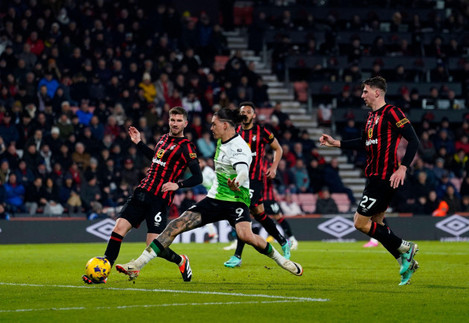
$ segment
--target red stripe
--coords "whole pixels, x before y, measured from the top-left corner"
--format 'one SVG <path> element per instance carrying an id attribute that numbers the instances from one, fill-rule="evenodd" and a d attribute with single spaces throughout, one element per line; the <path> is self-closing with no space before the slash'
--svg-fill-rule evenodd
<path id="1" fill-rule="evenodd" d="M 258 173 L 257 179 L 260 180 L 262 179 L 262 166 L 260 161 L 264 154 L 263 147 L 263 145 L 261 145 L 263 139 L 261 135 L 261 127 L 257 124 L 256 131 L 256 136 L 257 140 L 256 141 L 256 160 L 255 165 L 256 169 L 254 171 Z"/>
<path id="2" fill-rule="evenodd" d="M 147 172 L 147 176 L 146 177 L 139 186 L 140 187 L 145 189 L 149 192 L 153 183 L 154 183 L 155 177 L 156 172 L 159 165 L 152 162 L 151 166 Z M 160 141 L 164 141 L 162 147 L 166 143 L 169 137 L 168 134 L 162 136 L 158 142 Z M 158 143 L 155 147 L 154 157 L 156 157 Z M 148 184 L 150 180 L 151 180 L 151 184 Z"/>
<path id="3" fill-rule="evenodd" d="M 154 170 L 153 177 L 151 180 L 150 184 L 148 184 L 149 186 L 147 187 L 147 191 L 150 191 L 151 189 L 151 188 L 155 182 L 156 178 L 156 174 L 158 174 L 159 169 L 160 171 L 161 166 L 160 164 L 156 164 L 152 162 L 151 166 L 156 165 L 153 169 Z M 164 140 L 165 140 L 161 146 L 162 147 L 164 147 L 170 138 L 168 134 L 166 134 Z M 155 149 L 155 156 L 152 158 L 155 158 L 157 153 L 158 153 L 158 149 Z M 148 181 L 146 182 L 148 183 Z"/>
<path id="4" fill-rule="evenodd" d="M 378 145 L 377 147 L 378 153 L 376 161 L 375 166 L 376 167 L 374 171 L 377 176 L 379 173 L 379 167 L 380 167 L 379 163 L 381 155 L 383 152 L 383 148 L 385 149 L 384 152 L 385 155 L 384 160 L 385 162 L 384 167 L 385 171 L 382 174 L 381 178 L 385 180 L 386 174 L 387 164 L 389 156 L 388 157 L 389 152 L 387 148 L 388 147 L 383 147 L 383 141 L 384 135 L 383 138 L 379 138 Z M 382 130 L 384 121 L 384 117 L 390 105 L 386 105 L 381 114 L 380 117 L 378 124 L 377 133 L 380 134 Z M 388 135 L 388 140 L 390 139 Z M 388 133 L 389 135 L 389 130 Z"/>
<path id="5" fill-rule="evenodd" d="M 365 169 L 365 175 L 367 176 L 371 176 L 373 172 L 372 168 L 374 157 L 374 153 L 371 145 L 366 149 L 367 151 L 367 165 Z M 374 124 L 374 114 L 370 113 L 367 119 L 365 129 L 365 135 L 367 140 L 372 138 L 369 138 L 368 133 L 371 124 L 371 128 L 373 128 Z M 368 122 L 371 121 L 371 123 Z"/>
<path id="6" fill-rule="evenodd" d="M 285 220 L 285 217 L 282 217 L 276 221 L 280 224 Z"/>
<path id="7" fill-rule="evenodd" d="M 122 242 L 123 239 L 120 239 L 111 235 L 110 239 L 113 240 L 120 242 Z"/>
<path id="8" fill-rule="evenodd" d="M 375 233 L 377 226 L 376 222 L 374 222 L 373 221 L 372 226 L 371 236 L 373 236 Z"/>
<path id="9" fill-rule="evenodd" d="M 395 141 L 394 152 L 393 151 L 394 157 L 395 155 L 397 159 L 397 153 L 398 147 L 402 137 L 403 136 L 399 133 L 398 137 Z M 391 112 L 391 113 L 397 123 L 401 118 L 401 116 L 400 118 L 394 109 Z M 397 168 L 398 161 L 394 160 L 393 167 L 393 173 Z M 406 117 L 405 116 L 399 108 L 396 108 L 398 112 L 402 115 L 402 118 Z"/>
<path id="10" fill-rule="evenodd" d="M 166 166 L 163 171 L 161 175 L 161 179 L 164 179 L 166 174 L 169 168 L 171 172 L 172 171 L 175 169 L 179 162 L 177 162 L 174 168 L 170 169 L 170 167 L 169 162 Z M 178 144 L 176 147 L 167 159 L 167 161 L 171 161 L 174 154 L 181 148 Z M 155 195 L 159 192 L 162 186 L 164 181 L 162 180 L 161 180 L 155 191 Z M 175 137 L 171 139 L 170 145 L 174 144 Z"/>

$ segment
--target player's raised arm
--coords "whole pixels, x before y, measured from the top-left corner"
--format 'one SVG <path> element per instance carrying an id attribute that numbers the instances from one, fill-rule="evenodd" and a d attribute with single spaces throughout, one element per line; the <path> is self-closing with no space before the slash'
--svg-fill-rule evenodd
<path id="1" fill-rule="evenodd" d="M 321 146 L 334 147 L 340 148 L 341 147 L 341 143 L 340 140 L 337 140 L 332 137 L 332 136 L 325 134 L 321 134 L 323 135 L 319 138 L 320 144 Z"/>

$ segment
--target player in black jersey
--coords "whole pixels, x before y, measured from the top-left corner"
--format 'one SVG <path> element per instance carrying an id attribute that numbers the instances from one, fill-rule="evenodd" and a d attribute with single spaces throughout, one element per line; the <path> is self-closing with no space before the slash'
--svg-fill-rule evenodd
<path id="1" fill-rule="evenodd" d="M 256 116 L 254 103 L 250 102 L 243 102 L 239 104 L 241 114 L 245 116 L 243 123 L 238 127 L 237 131 L 246 142 L 251 149 L 252 153 L 252 161 L 249 174 L 251 202 L 250 211 L 254 218 L 265 228 L 267 232 L 279 242 L 282 247 L 285 259 L 290 259 L 290 243 L 278 230 L 272 219 L 265 214 L 263 202 L 263 194 L 264 178 L 273 179 L 276 175 L 276 171 L 279 163 L 282 157 L 283 151 L 277 139 L 268 130 L 254 122 Z M 238 239 L 235 254 L 229 260 L 224 263 L 225 267 L 233 268 L 241 265 L 241 257 L 245 244 Z M 265 154 L 265 148 L 268 143 L 273 150 L 274 156 L 271 167 L 265 170 L 263 161 Z"/>
<path id="2" fill-rule="evenodd" d="M 356 148 L 366 149 L 367 161 L 365 171 L 367 183 L 357 210 L 354 217 L 354 223 L 356 228 L 371 237 L 376 239 L 396 258 L 400 265 L 401 285 L 408 284 L 413 273 L 418 267 L 418 263 L 414 259 L 414 255 L 418 250 L 418 246 L 412 242 L 408 242 L 396 236 L 383 222 L 384 215 L 397 188 L 404 183 L 406 173 L 417 151 L 419 144 L 419 140 L 410 122 L 402 111 L 397 107 L 386 103 L 385 98 L 387 87 L 386 80 L 379 76 L 365 80 L 362 84 L 362 98 L 367 106 L 372 109 L 367 118 L 364 131 L 361 138 L 339 141 L 326 134 L 322 135 L 320 139 L 321 146 L 338 147 L 345 149 Z M 408 141 L 405 154 L 399 166 L 397 156 L 397 148 L 402 137 Z"/>
<path id="3" fill-rule="evenodd" d="M 134 127 L 129 127 L 129 135 L 132 141 L 136 144 L 139 151 L 152 161 L 145 178 L 141 181 L 131 197 L 127 201 L 120 212 L 106 249 L 105 254 L 106 259 L 113 265 L 118 256 L 122 240 L 132 227 L 138 228 L 145 219 L 147 226 L 147 234 L 146 243 L 149 244 L 163 231 L 167 224 L 168 211 L 173 199 L 174 191 L 183 187 L 191 187 L 202 183 L 202 173 L 200 169 L 195 146 L 184 135 L 184 130 L 188 123 L 187 118 L 187 112 L 181 107 L 175 107 L 170 110 L 169 126 L 170 132 L 161 137 L 153 150 L 142 142 L 140 132 Z M 167 247 L 164 252 L 158 255 L 163 258 L 178 265 L 184 281 L 190 281 L 192 277 L 188 256 L 179 255 Z M 183 181 L 179 181 L 188 166 L 193 175 Z M 90 285 L 93 281 L 84 275 L 83 280 Z M 115 267 L 119 272 L 119 264 Z"/>
<path id="4" fill-rule="evenodd" d="M 296 250 L 298 247 L 298 242 L 294 236 L 289 223 L 284 215 L 282 210 L 275 197 L 273 180 L 266 177 L 264 179 L 264 193 L 263 198 L 265 213 L 275 219 L 277 223 L 281 226 L 283 230 L 285 235 L 289 240 L 291 246 L 291 250 Z M 268 169 L 271 165 L 271 161 L 267 158 L 265 158 L 264 162 L 264 169 Z"/>

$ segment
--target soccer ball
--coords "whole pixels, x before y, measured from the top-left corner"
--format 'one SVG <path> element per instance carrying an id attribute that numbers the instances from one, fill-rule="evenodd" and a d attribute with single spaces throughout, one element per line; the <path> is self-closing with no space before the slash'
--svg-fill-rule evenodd
<path id="1" fill-rule="evenodd" d="M 90 279 L 96 283 L 104 282 L 109 275 L 111 270 L 111 265 L 109 261 L 104 257 L 94 257 L 89 260 L 86 265 L 85 269 L 85 273 Z"/>

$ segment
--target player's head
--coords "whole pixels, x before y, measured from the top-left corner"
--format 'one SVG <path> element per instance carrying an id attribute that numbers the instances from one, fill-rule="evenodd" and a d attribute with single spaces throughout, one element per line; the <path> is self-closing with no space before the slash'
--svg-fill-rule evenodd
<path id="1" fill-rule="evenodd" d="M 361 97 L 364 101 L 366 105 L 370 107 L 374 107 L 375 103 L 381 104 L 382 99 L 383 101 L 387 90 L 387 84 L 384 78 L 380 76 L 376 76 L 368 79 L 362 82 L 362 93 Z"/>
<path id="2" fill-rule="evenodd" d="M 236 125 L 242 121 L 244 117 L 240 114 L 238 110 L 231 110 L 227 108 L 223 108 L 214 113 L 212 118 L 212 122 L 211 129 L 215 139 L 223 138 L 227 133 L 231 134 L 235 129 Z"/>
<path id="3" fill-rule="evenodd" d="M 239 110 L 240 114 L 244 116 L 244 120 L 242 121 L 244 126 L 247 126 L 253 123 L 256 117 L 255 104 L 251 102 L 247 101 L 245 102 L 241 102 L 239 105 Z"/>
<path id="4" fill-rule="evenodd" d="M 184 135 L 183 132 L 188 123 L 187 118 L 187 113 L 185 109 L 181 107 L 173 107 L 169 112 L 169 119 L 170 135 L 173 136 L 177 137 L 181 137 Z"/>

